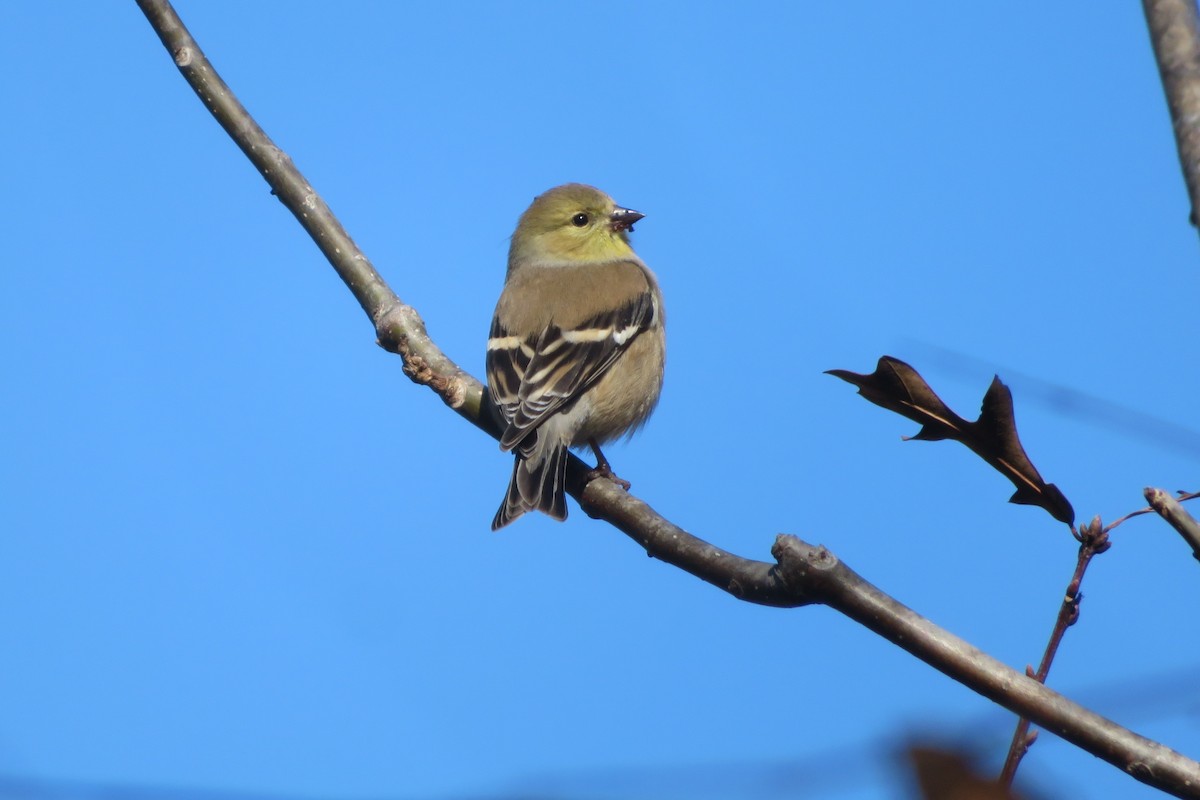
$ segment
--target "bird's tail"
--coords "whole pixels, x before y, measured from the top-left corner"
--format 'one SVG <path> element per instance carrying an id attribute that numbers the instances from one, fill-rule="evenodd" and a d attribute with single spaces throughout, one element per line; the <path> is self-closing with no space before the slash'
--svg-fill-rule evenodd
<path id="1" fill-rule="evenodd" d="M 528 452 L 522 452 L 520 447 L 514 457 L 514 468 L 505 499 L 492 521 L 492 530 L 498 530 L 530 510 L 540 511 L 557 520 L 565 520 L 567 516 L 565 493 L 565 478 L 568 450 L 564 444 L 556 442 L 551 445 L 530 448 Z"/>

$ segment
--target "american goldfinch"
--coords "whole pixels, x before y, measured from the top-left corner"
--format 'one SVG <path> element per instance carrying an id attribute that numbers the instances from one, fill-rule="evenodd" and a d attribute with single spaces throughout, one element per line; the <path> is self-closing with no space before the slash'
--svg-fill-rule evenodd
<path id="1" fill-rule="evenodd" d="M 663 377 L 665 352 L 664 311 L 657 279 L 631 248 L 628 234 L 644 214 L 618 206 L 606 193 L 585 184 L 565 184 L 539 195 L 521 217 L 511 239 L 505 284 L 495 310 L 487 345 L 486 368 L 490 396 L 504 428 L 499 447 L 514 452 L 515 464 L 507 494 L 491 525 L 494 531 L 533 509 L 562 521 L 567 515 L 564 488 L 568 448 L 587 444 L 596 452 L 597 472 L 629 486 L 615 477 L 598 446 L 637 429 L 648 418 L 659 398 Z"/>

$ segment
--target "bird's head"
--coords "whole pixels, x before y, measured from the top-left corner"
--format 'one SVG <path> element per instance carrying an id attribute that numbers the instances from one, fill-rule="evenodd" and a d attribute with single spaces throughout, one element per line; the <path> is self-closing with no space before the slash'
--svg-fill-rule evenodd
<path id="1" fill-rule="evenodd" d="M 572 264 L 610 261 L 633 256 L 628 234 L 644 214 L 618 206 L 607 194 L 593 187 L 582 184 L 566 184 L 549 190 L 536 198 L 522 216 L 512 237 L 509 263 Z"/>

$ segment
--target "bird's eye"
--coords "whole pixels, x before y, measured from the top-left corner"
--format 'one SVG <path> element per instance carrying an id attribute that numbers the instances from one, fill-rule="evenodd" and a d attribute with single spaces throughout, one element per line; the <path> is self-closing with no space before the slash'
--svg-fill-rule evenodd
<path id="1" fill-rule="evenodd" d="M 573 216 L 571 220 L 572 224 L 577 227 L 583 227 L 587 225 L 589 221 L 588 214 L 580 212 Z"/>

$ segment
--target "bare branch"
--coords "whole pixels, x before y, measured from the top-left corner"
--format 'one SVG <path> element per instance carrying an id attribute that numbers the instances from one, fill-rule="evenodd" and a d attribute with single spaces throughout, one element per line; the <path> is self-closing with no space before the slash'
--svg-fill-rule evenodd
<path id="1" fill-rule="evenodd" d="M 1107 533 L 1097 515 L 1090 523 L 1082 525 L 1076 536 L 1080 543 L 1075 570 L 1066 590 L 1051 634 L 1036 674 L 1027 669 L 1027 674 L 1040 683 L 1045 684 L 1058 649 L 1067 630 L 1078 621 L 1083 595 L 1080 590 L 1083 577 L 1093 557 L 1108 550 L 1112 546 Z M 1030 734 L 1030 720 L 1021 717 L 1016 727 L 999 781 L 1003 786 L 1011 786 L 1020 762 L 1036 738 L 1036 731 Z"/>
<path id="2" fill-rule="evenodd" d="M 977 692 L 1029 719 L 1051 732 L 1112 763 L 1139 780 L 1180 797 L 1200 797 L 1200 764 L 1126 729 L 1062 697 L 1039 682 L 1008 667 L 923 618 L 865 581 L 823 548 L 815 548 L 793 537 L 779 536 L 773 549 L 782 575 L 789 584 L 802 585 L 807 596 L 840 611 Z"/>
<path id="3" fill-rule="evenodd" d="M 1196 0 L 1143 0 L 1143 7 L 1164 90 L 1169 108 L 1182 169 L 1191 204 L 1190 221 L 1199 226 L 1200 198 L 1200 29 L 1198 25 Z"/>
<path id="4" fill-rule="evenodd" d="M 482 385 L 456 365 L 428 338 L 423 321 L 412 307 L 405 305 L 384 281 L 323 200 L 290 159 L 260 127 L 221 78 L 168 2 L 137 0 L 140 7 L 191 88 L 268 183 L 271 190 L 307 232 L 358 301 L 376 329 L 379 345 L 404 357 L 404 372 L 415 381 L 431 386 L 454 410 L 496 437 L 491 417 L 483 411 Z"/>
<path id="5" fill-rule="evenodd" d="M 1122 728 L 1011 669 L 916 614 L 859 577 L 824 548 L 811 546 L 791 536 L 780 536 L 772 548 L 777 564 L 741 558 L 708 544 L 659 516 L 647 505 L 605 479 L 586 481 L 587 466 L 572 456 L 567 488 L 589 515 L 609 521 L 644 547 L 649 555 L 676 566 L 744 600 L 770 606 L 792 607 L 821 602 L 842 612 L 970 688 L 1115 765 L 1142 781 L 1181 797 L 1200 797 L 1200 765 L 1165 747 Z M 294 165 L 266 136 L 224 84 L 166 0 L 136 0 L 189 84 L 321 248 L 374 324 L 380 345 L 402 356 L 406 375 L 436 391 L 455 411 L 495 437 L 498 431 L 485 405 L 483 385 L 442 353 L 428 336 L 418 314 L 391 291 Z"/>
<path id="6" fill-rule="evenodd" d="M 1194 557 L 1200 560 L 1200 523 L 1185 510 L 1177 499 L 1160 489 L 1148 487 L 1144 491 L 1144 495 L 1151 508 L 1176 529 L 1192 549 Z M 1179 500 L 1190 499 L 1190 496 L 1181 496 Z"/>

